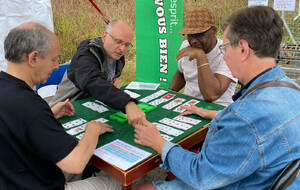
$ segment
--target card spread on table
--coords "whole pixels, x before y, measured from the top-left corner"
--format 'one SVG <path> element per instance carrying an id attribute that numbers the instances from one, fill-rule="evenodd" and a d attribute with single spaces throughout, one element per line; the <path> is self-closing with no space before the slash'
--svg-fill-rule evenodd
<path id="1" fill-rule="evenodd" d="M 167 94 L 161 98 L 163 99 L 167 99 L 168 100 L 172 99 L 175 95 L 173 94 Z"/>
<path id="2" fill-rule="evenodd" d="M 134 92 L 128 90 L 124 90 L 124 92 L 128 94 L 131 98 L 136 98 L 140 97 L 140 95 Z"/>
<path id="3" fill-rule="evenodd" d="M 82 138 L 85 133 L 82 133 L 78 135 L 75 137 L 80 140 Z"/>
<path id="4" fill-rule="evenodd" d="M 85 126 L 87 124 L 82 125 L 78 127 L 73 128 L 67 131 L 66 132 L 71 135 L 75 135 L 81 132 L 85 131 Z"/>
<path id="5" fill-rule="evenodd" d="M 167 101 L 167 99 L 163 99 L 162 98 L 154 100 L 148 104 L 153 105 L 155 105 L 156 106 L 162 103 Z"/>
<path id="6" fill-rule="evenodd" d="M 196 119 L 183 116 L 179 116 L 181 115 L 177 116 L 174 118 L 172 119 L 179 121 L 186 122 L 184 123 L 189 123 L 195 125 L 199 124 L 201 121 L 201 120 Z"/>
<path id="7" fill-rule="evenodd" d="M 144 102 L 148 102 L 164 94 L 168 92 L 169 91 L 164 90 L 160 90 L 150 95 L 145 97 L 138 101 Z"/>
<path id="8" fill-rule="evenodd" d="M 164 134 L 161 134 L 161 135 L 165 140 L 170 141 L 174 139 L 174 138 Z"/>
<path id="9" fill-rule="evenodd" d="M 176 136 L 178 136 L 184 133 L 183 131 L 173 128 L 169 126 L 157 123 L 153 123 L 157 128 L 160 131 L 165 133 L 169 135 Z"/>
<path id="10" fill-rule="evenodd" d="M 163 120 L 162 118 L 159 122 L 175 127 L 181 129 L 186 130 L 192 127 L 192 125 L 188 124 L 173 120 L 174 119 L 165 118 Z"/>
<path id="11" fill-rule="evenodd" d="M 95 119 L 95 121 L 100 121 L 98 122 L 104 123 L 108 122 L 108 120 L 104 118 L 98 118 L 100 119 Z"/>
<path id="12" fill-rule="evenodd" d="M 178 98 L 169 103 L 163 106 L 163 108 L 168 109 L 169 110 L 178 105 L 183 104 L 181 103 L 185 101 L 186 100 L 182 98 Z"/>
<path id="13" fill-rule="evenodd" d="M 156 106 L 164 102 L 166 102 L 172 99 L 175 95 L 173 94 L 166 94 L 166 95 L 162 97 L 159 99 L 157 99 L 149 103 L 151 105 L 155 105 Z"/>
<path id="14" fill-rule="evenodd" d="M 98 100 L 95 100 L 95 102 L 99 103 L 105 106 L 108 106 L 102 102 Z"/>
<path id="15" fill-rule="evenodd" d="M 87 122 L 87 121 L 81 118 L 74 120 L 66 123 L 62 125 L 64 128 L 68 129 L 82 124 Z"/>
<path id="16" fill-rule="evenodd" d="M 105 107 L 94 102 L 91 102 L 89 101 L 82 104 L 82 105 L 91 109 L 100 113 L 107 111 L 109 110 Z"/>
<path id="17" fill-rule="evenodd" d="M 200 102 L 200 101 L 192 99 L 193 100 L 190 100 L 187 102 L 179 106 L 172 111 L 181 113 L 185 111 L 186 109 L 181 108 L 182 105 L 190 105 L 190 103 L 193 103 L 194 105 Z"/>

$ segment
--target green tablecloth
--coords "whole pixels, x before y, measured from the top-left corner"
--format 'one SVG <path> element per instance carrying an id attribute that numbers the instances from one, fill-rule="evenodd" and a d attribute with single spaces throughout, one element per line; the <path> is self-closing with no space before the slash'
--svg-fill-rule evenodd
<path id="1" fill-rule="evenodd" d="M 114 132 L 101 135 L 98 142 L 97 148 L 108 143 L 114 141 L 112 140 L 118 139 L 151 153 L 156 155 L 156 151 L 150 148 L 143 146 L 134 143 L 134 128 L 126 122 L 127 123 L 120 123 L 116 121 L 109 119 L 109 116 L 119 111 L 106 106 L 104 106 L 110 110 L 102 113 L 99 113 L 81 105 L 88 101 L 95 102 L 95 99 L 91 97 L 80 100 L 74 101 L 72 103 L 75 109 L 75 115 L 72 117 L 63 117 L 59 119 L 62 124 L 80 118 L 82 118 L 88 121 L 100 118 L 104 118 L 110 120 L 106 123 L 113 126 Z M 155 110 L 146 113 L 146 117 L 148 121 L 153 122 L 157 122 L 161 119 L 166 118 L 172 119 L 180 114 L 180 113 L 172 111 L 178 106 L 168 110 L 161 107 L 178 98 L 182 98 L 186 100 L 182 103 L 184 103 L 192 99 L 200 101 L 197 105 L 199 107 L 210 110 L 220 110 L 224 108 L 224 106 L 208 102 L 178 93 L 171 91 L 167 91 L 169 92 L 156 98 L 158 99 L 169 93 L 176 95 L 172 99 L 157 106 Z M 208 124 L 211 120 L 207 120 L 195 115 L 189 115 L 188 117 L 203 120 L 198 125 L 194 125 L 193 127 L 189 129 L 184 131 L 184 133 L 174 138 L 171 142 L 177 142 L 188 135 Z M 134 90 L 130 89 L 128 90 L 134 92 L 142 96 L 137 98 L 137 101 L 162 89 L 158 88 L 157 90 Z M 74 135 L 74 139 L 75 138 L 78 134 Z"/>

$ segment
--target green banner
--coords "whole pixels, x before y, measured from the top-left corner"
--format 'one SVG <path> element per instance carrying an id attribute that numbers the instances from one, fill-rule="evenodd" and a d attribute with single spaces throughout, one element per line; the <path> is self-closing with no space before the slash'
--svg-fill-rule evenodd
<path id="1" fill-rule="evenodd" d="M 174 74 L 178 68 L 178 64 L 175 58 L 182 42 L 182 36 L 177 32 L 182 29 L 183 11 L 183 0 L 136 0 L 135 3 L 136 37 L 136 81 L 145 82 L 161 83 L 160 87 L 168 88 Z"/>

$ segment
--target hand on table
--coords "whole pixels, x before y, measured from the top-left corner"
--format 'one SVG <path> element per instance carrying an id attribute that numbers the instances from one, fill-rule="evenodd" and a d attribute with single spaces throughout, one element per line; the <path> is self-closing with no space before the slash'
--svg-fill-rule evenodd
<path id="1" fill-rule="evenodd" d="M 128 123 L 131 125 L 140 124 L 142 124 L 142 118 L 145 118 L 146 116 L 144 112 L 132 101 L 130 101 L 125 107 L 125 111 L 128 119 Z"/>
<path id="2" fill-rule="evenodd" d="M 98 133 L 98 135 L 101 135 L 107 132 L 113 132 L 113 130 L 112 126 L 108 125 L 109 124 L 101 123 L 102 122 L 91 120 L 93 121 L 88 122 L 85 127 L 86 132 L 90 131 L 91 130 L 95 130 L 95 133 Z"/>
<path id="3" fill-rule="evenodd" d="M 75 112 L 73 105 L 70 103 L 69 99 L 65 100 L 64 102 L 60 102 L 53 106 L 51 109 L 56 119 L 57 119 L 63 116 L 73 116 Z"/>
<path id="4" fill-rule="evenodd" d="M 195 114 L 206 119 L 213 119 L 217 113 L 217 111 L 213 110 L 206 110 L 202 108 L 196 106 L 192 103 L 189 104 L 191 105 L 185 105 L 179 106 L 183 109 L 184 109 L 188 110 L 184 112 L 179 115 L 185 116 L 183 115 L 188 115 Z"/>
<path id="5" fill-rule="evenodd" d="M 136 124 L 134 125 L 135 131 L 134 129 L 135 135 L 134 134 L 135 140 L 134 138 L 135 143 L 153 148 L 155 150 L 160 154 L 162 153 L 162 150 L 163 146 L 167 141 L 163 138 L 161 136 L 159 131 L 154 124 L 151 123 L 144 118 L 142 120 L 142 124 Z"/>

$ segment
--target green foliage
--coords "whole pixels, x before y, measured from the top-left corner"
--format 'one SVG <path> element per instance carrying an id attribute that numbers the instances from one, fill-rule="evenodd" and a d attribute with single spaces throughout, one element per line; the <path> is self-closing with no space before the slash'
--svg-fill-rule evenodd
<path id="1" fill-rule="evenodd" d="M 55 33 L 56 33 L 61 43 L 61 50 L 60 63 L 64 63 L 71 59 L 75 52 L 77 47 L 82 40 L 95 37 L 100 36 L 105 29 L 106 25 L 101 16 L 88 0 L 81 1 L 77 0 L 52 0 L 53 17 Z M 197 6 L 208 6 L 215 12 L 217 20 L 216 24 L 218 28 L 218 37 L 222 38 L 222 32 L 223 34 L 222 25 L 224 19 L 236 10 L 248 6 L 248 0 L 184 0 L 184 12 L 192 9 Z M 95 3 L 109 20 L 120 19 L 126 20 L 132 27 L 133 31 L 135 31 L 135 0 L 94 0 Z M 121 80 L 122 84 L 127 84 L 135 79 L 135 65 L 136 60 L 135 55 L 136 51 L 135 47 L 136 39 L 134 36 L 133 43 L 134 47 L 129 50 L 126 55 L 126 67 L 122 73 Z M 296 35 L 296 41 L 299 42 L 299 36 Z M 289 39 L 285 37 L 284 42 L 288 41 Z"/>

